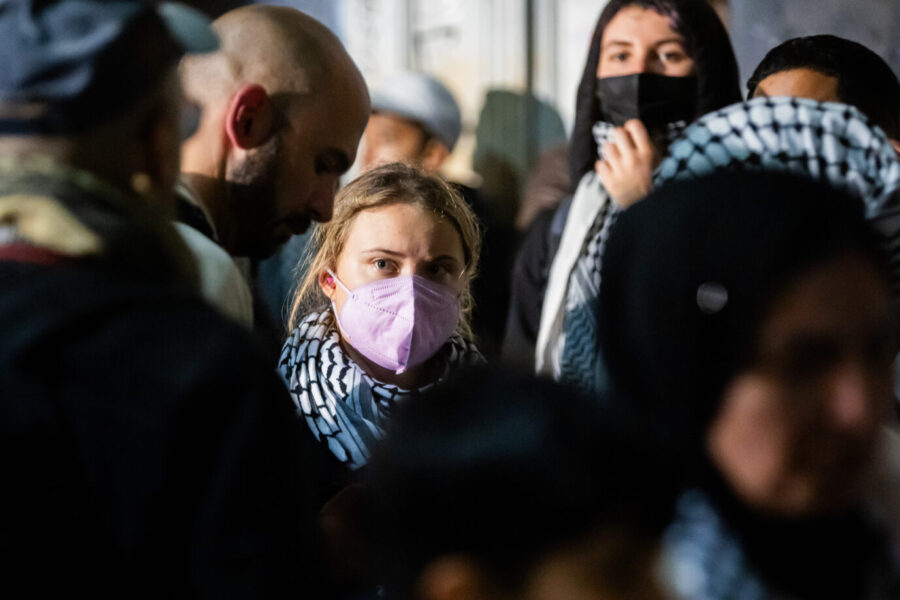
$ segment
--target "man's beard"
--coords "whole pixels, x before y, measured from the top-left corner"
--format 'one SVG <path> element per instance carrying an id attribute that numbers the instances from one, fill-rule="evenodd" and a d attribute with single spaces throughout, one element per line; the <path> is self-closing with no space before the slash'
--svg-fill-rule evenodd
<path id="1" fill-rule="evenodd" d="M 277 159 L 281 148 L 277 134 L 249 155 L 244 162 L 236 166 L 227 176 L 227 206 L 231 214 L 232 234 L 228 244 L 228 250 L 232 255 L 263 259 L 270 256 L 278 247 L 273 237 L 273 227 L 277 216 L 275 199 L 278 174 Z"/>

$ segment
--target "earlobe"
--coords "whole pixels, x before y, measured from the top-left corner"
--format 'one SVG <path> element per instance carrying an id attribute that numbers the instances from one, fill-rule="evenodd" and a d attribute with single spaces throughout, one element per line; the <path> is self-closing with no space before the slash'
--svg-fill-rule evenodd
<path id="1" fill-rule="evenodd" d="M 319 275 L 318 282 L 323 292 L 330 300 L 334 301 L 334 295 L 336 287 L 336 283 L 333 276 L 328 272 L 323 270 Z"/>
<path id="2" fill-rule="evenodd" d="M 263 87 L 255 84 L 251 84 L 242 87 L 233 95 L 226 114 L 225 127 L 227 136 L 233 146 L 244 150 L 248 150 L 262 145 L 271 135 L 273 128 L 274 113 L 271 99 Z"/>

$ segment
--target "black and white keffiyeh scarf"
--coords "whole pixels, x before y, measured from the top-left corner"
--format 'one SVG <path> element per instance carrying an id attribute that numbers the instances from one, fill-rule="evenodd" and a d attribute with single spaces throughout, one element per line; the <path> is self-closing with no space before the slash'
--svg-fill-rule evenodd
<path id="1" fill-rule="evenodd" d="M 366 374 L 341 348 L 332 311 L 328 309 L 320 313 L 311 313 L 298 325 L 284 344 L 279 363 L 279 370 L 288 387 L 298 416 L 303 417 L 318 441 L 326 444 L 335 457 L 350 469 L 357 469 L 367 464 L 374 443 L 380 438 L 396 404 L 438 385 L 457 369 L 483 364 L 484 360 L 474 345 L 457 335 L 452 336 L 438 353 L 444 366 L 442 375 L 437 381 L 419 389 L 409 390 L 381 382 Z"/>
<path id="2" fill-rule="evenodd" d="M 805 98 L 756 98 L 704 116 L 686 129 L 681 137 L 673 142 L 665 159 L 655 173 L 654 185 L 659 186 L 669 181 L 696 178 L 722 169 L 750 169 L 791 173 L 828 183 L 861 199 L 864 205 L 866 217 L 882 238 L 891 263 L 894 297 L 900 297 L 900 165 L 893 147 L 880 128 L 869 125 L 867 118 L 854 107 L 836 103 L 821 103 Z"/>
<path id="3" fill-rule="evenodd" d="M 771 598 L 759 575 L 749 564 L 737 537 L 728 527 L 704 493 L 694 489 L 686 492 L 678 501 L 675 518 L 665 534 L 662 545 L 661 568 L 664 582 L 672 595 L 680 600 L 766 600 Z"/>
<path id="4" fill-rule="evenodd" d="M 900 163 L 888 139 L 880 129 L 869 125 L 867 118 L 854 107 L 838 103 L 823 103 L 803 98 L 759 98 L 730 106 L 702 117 L 673 138 L 665 158 L 654 174 L 654 186 L 663 185 L 668 181 L 698 177 L 723 169 L 751 169 L 792 173 L 823 181 L 859 197 L 864 203 L 866 216 L 881 236 L 891 263 L 894 298 L 900 298 Z M 604 379 L 597 341 L 595 312 L 600 285 L 600 269 L 604 243 L 619 211 L 607 202 L 586 240 L 580 257 L 573 268 L 566 299 L 564 347 L 558 367 L 553 368 L 559 379 L 576 384 L 593 391 L 601 391 Z M 611 128 L 598 123 L 593 131 L 599 145 L 609 139 Z"/>
<path id="5" fill-rule="evenodd" d="M 726 502 L 735 504 L 729 509 L 723 509 L 721 496 L 695 487 L 683 493 L 677 503 L 674 518 L 663 536 L 659 569 L 662 581 L 673 598 L 679 600 L 767 600 L 795 598 L 856 598 L 862 600 L 884 600 L 896 598 L 900 581 L 896 560 L 884 535 L 883 525 L 867 513 L 811 518 L 781 519 L 749 511 L 735 498 Z"/>
<path id="6" fill-rule="evenodd" d="M 598 192 L 605 197 L 599 199 L 600 208 L 583 243 L 581 253 L 570 272 L 566 295 L 562 342 L 564 346 L 559 355 L 559 365 L 553 365 L 554 378 L 575 385 L 589 392 L 598 393 L 604 391 L 606 379 L 599 348 L 596 312 L 599 308 L 599 300 L 601 260 L 606 240 L 619 212 L 617 205 L 609 199 L 601 183 Z M 600 121 L 594 125 L 592 132 L 599 149 L 613 138 L 614 125 Z M 679 137 L 688 125 L 683 122 L 669 124 L 658 143 L 667 144 Z M 592 172 L 587 177 L 594 177 Z"/>

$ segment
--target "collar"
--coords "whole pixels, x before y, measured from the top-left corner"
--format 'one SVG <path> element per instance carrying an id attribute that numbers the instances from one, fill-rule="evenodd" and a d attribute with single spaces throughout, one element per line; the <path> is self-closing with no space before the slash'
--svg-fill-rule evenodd
<path id="1" fill-rule="evenodd" d="M 204 227 L 198 227 L 193 223 L 185 221 L 185 223 L 194 227 L 218 243 L 219 239 L 218 232 L 216 231 L 215 224 L 208 209 L 201 200 L 199 195 L 196 191 L 183 177 L 179 177 L 176 181 L 175 186 L 175 191 L 176 197 L 182 200 L 192 208 L 199 212 L 202 217 L 205 221 L 205 226 L 209 231 L 203 231 Z"/>

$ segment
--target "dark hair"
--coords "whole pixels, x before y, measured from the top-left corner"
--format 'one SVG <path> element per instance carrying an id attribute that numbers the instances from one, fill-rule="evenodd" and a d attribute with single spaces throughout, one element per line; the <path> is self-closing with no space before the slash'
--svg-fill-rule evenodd
<path id="1" fill-rule="evenodd" d="M 376 541 L 380 575 L 392 598 L 409 598 L 421 570 L 437 557 L 460 553 L 473 559 L 497 585 L 516 590 L 534 563 L 552 550 L 585 540 L 605 531 L 625 531 L 630 537 L 655 543 L 671 516 L 675 489 L 662 468 L 623 420 L 602 409 L 601 403 L 552 382 L 479 372 L 469 373 L 427 397 L 402 406 L 392 423 L 392 430 L 375 453 L 369 467 L 371 538 Z"/>
<path id="2" fill-rule="evenodd" d="M 748 96 L 752 96 L 761 81 L 773 74 L 794 69 L 809 69 L 837 79 L 837 94 L 841 101 L 856 107 L 870 118 L 872 123 L 882 128 L 890 139 L 900 139 L 900 81 L 885 60 L 864 45 L 832 35 L 818 35 L 788 40 L 768 52 L 747 83 Z"/>
<path id="3" fill-rule="evenodd" d="M 597 156 L 597 147 L 591 131 L 592 127 L 600 118 L 600 111 L 595 98 L 596 76 L 599 63 L 603 32 L 615 15 L 624 8 L 634 6 L 652 10 L 669 18 L 672 28 L 685 39 L 685 51 L 694 61 L 698 84 L 698 98 L 697 117 L 742 100 L 737 63 L 727 32 L 718 15 L 706 0 L 610 0 L 600 15 L 593 36 L 584 71 L 577 93 L 575 122 L 571 142 L 570 168 L 572 189 L 576 189 L 583 174 L 592 169 Z"/>

